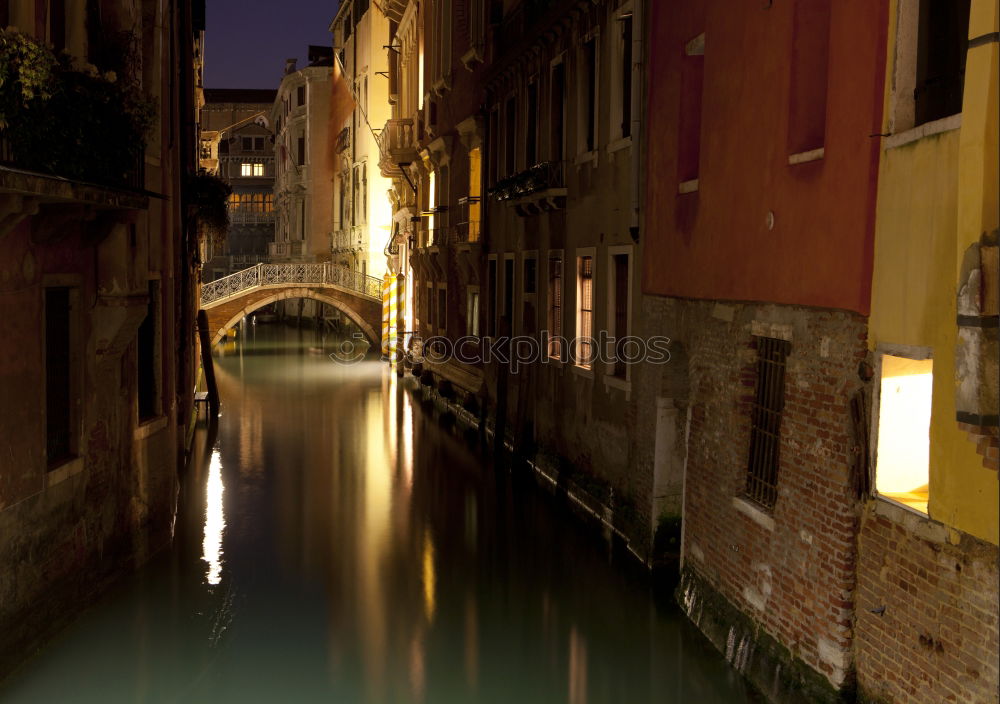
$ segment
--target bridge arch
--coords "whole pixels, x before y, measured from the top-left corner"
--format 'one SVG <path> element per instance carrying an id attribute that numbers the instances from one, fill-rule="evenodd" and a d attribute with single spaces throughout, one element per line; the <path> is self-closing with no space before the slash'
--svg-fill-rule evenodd
<path id="1" fill-rule="evenodd" d="M 243 317 L 247 316 L 269 304 L 283 300 L 301 298 L 309 298 L 330 305 L 346 315 L 353 322 L 358 326 L 374 349 L 379 349 L 381 342 L 380 336 L 370 324 L 365 320 L 363 316 L 342 301 L 306 286 L 300 287 L 287 287 L 266 291 L 264 296 L 248 296 L 249 300 L 246 305 L 220 325 L 215 326 L 216 331 L 212 340 L 213 346 L 222 340 L 225 332 L 237 324 Z M 212 311 L 208 310 L 211 319 Z"/>

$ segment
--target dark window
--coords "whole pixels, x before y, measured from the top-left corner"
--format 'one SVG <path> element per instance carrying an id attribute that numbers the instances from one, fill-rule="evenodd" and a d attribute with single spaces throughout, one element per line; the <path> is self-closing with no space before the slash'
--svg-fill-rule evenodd
<path id="1" fill-rule="evenodd" d="M 253 151 L 253 137 L 241 137 L 241 147 L 243 151 Z"/>
<path id="2" fill-rule="evenodd" d="M 222 139 L 219 144 L 219 154 L 229 154 L 230 149 L 229 140 L 227 139 Z"/>
<path id="3" fill-rule="evenodd" d="M 747 476 L 746 493 L 748 497 L 765 508 L 773 508 L 777 497 L 777 484 L 779 464 L 780 431 L 784 401 L 786 359 L 790 349 L 789 341 L 757 336 L 758 364 L 755 394 L 751 414 L 751 432 Z"/>
<path id="4" fill-rule="evenodd" d="M 970 8 L 970 0 L 921 0 L 919 17 L 916 85 L 914 93 L 915 107 L 915 126 L 961 112 L 962 106 Z"/>
<path id="5" fill-rule="evenodd" d="M 74 450 L 72 397 L 73 393 L 72 361 L 75 351 L 73 347 L 71 313 L 72 308 L 71 289 L 64 287 L 45 288 L 45 306 L 46 414 L 47 462 L 50 469 L 71 457 Z"/>
<path id="6" fill-rule="evenodd" d="M 438 289 L 437 304 L 438 302 L 437 315 L 437 327 L 441 329 L 446 328 L 447 320 L 447 291 L 444 289 Z"/>
<path id="7" fill-rule="evenodd" d="M 296 102 L 297 106 L 302 106 L 306 104 L 306 89 L 304 85 L 302 86 L 298 86 L 296 92 Z"/>
<path id="8" fill-rule="evenodd" d="M 306 137 L 302 136 L 297 138 L 297 165 L 305 165 L 305 138 Z"/>
<path id="9" fill-rule="evenodd" d="M 630 16 L 621 19 L 623 44 L 622 59 L 622 89 L 621 94 L 622 98 L 621 111 L 622 118 L 621 131 L 622 138 L 630 136 L 631 132 L 632 70 L 632 17 Z"/>
<path id="10" fill-rule="evenodd" d="M 158 385 L 159 372 L 157 363 L 159 334 L 159 282 L 151 279 L 148 283 L 148 295 L 147 314 L 139 328 L 137 344 L 138 378 L 138 413 L 140 420 L 160 416 Z"/>
<path id="11" fill-rule="evenodd" d="M 0 0 L 0 28 L 7 28 L 10 24 L 10 0 Z"/>
<path id="12" fill-rule="evenodd" d="M 502 315 L 509 320 L 512 316 L 514 296 L 514 259 L 504 259 L 504 303 Z"/>
<path id="13" fill-rule="evenodd" d="M 538 108 L 538 86 L 537 82 L 533 82 L 528 86 L 527 97 L 527 101 L 525 149 L 525 167 L 529 168 L 537 163 L 537 130 Z"/>
<path id="14" fill-rule="evenodd" d="M 490 113 L 488 129 L 489 131 L 488 140 L 488 173 L 489 185 L 495 185 L 499 177 L 499 155 L 498 151 L 499 139 L 499 135 L 498 110 L 494 108 Z"/>
<path id="15" fill-rule="evenodd" d="M 626 365 L 624 359 L 624 346 L 629 333 L 628 311 L 629 297 L 628 277 L 629 273 L 629 256 L 625 254 L 618 254 L 612 256 L 614 283 L 614 312 L 615 356 L 614 376 L 626 378 Z"/>
<path id="16" fill-rule="evenodd" d="M 57 53 L 63 50 L 66 45 L 66 0 L 50 0 L 49 7 L 49 39 Z M 6 23 L 0 24 L 0 28 L 4 28 L 8 25 Z M 0 19 L 5 14 L 0 9 Z"/>
<path id="17" fill-rule="evenodd" d="M 704 48 L 689 48 L 699 42 L 696 38 L 690 44 L 682 59 L 681 76 L 680 114 L 678 134 L 678 177 L 681 182 L 698 179 L 699 170 L 704 58 Z"/>
<path id="18" fill-rule="evenodd" d="M 820 148 L 824 145 L 826 121 L 830 15 L 830 0 L 796 0 L 794 11 L 789 117 L 788 153 L 798 153 Z"/>
<path id="19" fill-rule="evenodd" d="M 526 294 L 535 294 L 537 289 L 537 260 L 533 258 L 526 258 L 523 263 L 523 274 L 524 278 L 523 285 L 523 292 Z"/>
<path id="20" fill-rule="evenodd" d="M 507 176 L 514 174 L 516 169 L 515 162 L 516 131 L 517 123 L 516 101 L 514 97 L 509 97 L 506 103 L 506 111 L 504 128 L 505 138 L 505 152 L 504 175 Z"/>
<path id="21" fill-rule="evenodd" d="M 496 336 L 497 329 L 498 277 L 497 259 L 491 259 L 488 263 L 488 294 L 489 308 L 487 316 L 487 335 L 491 337 Z"/>
<path id="22" fill-rule="evenodd" d="M 255 137 L 253 147 L 255 151 L 263 151 L 265 147 L 265 138 L 261 136 L 262 137 Z"/>
<path id="23" fill-rule="evenodd" d="M 597 48 L 596 39 L 589 39 L 583 46 L 584 74 L 583 97 L 586 102 L 583 108 L 583 113 L 585 130 L 585 143 L 586 151 L 592 151 L 596 145 L 596 108 L 597 86 Z"/>
<path id="24" fill-rule="evenodd" d="M 550 257 L 549 262 L 548 285 L 548 330 L 549 334 L 548 353 L 550 357 L 561 359 L 562 355 L 562 295 L 562 260 L 558 257 Z"/>
<path id="25" fill-rule="evenodd" d="M 551 159 L 556 162 L 563 160 L 564 148 L 565 78 L 565 68 L 563 63 L 558 63 L 552 70 L 551 102 L 550 109 L 551 135 Z"/>

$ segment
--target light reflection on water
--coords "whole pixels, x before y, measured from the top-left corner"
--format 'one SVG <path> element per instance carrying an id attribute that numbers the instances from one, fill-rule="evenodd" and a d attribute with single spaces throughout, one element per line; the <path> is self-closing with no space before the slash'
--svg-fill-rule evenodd
<path id="1" fill-rule="evenodd" d="M 2 702 L 504 702 L 585 704 L 631 702 L 722 703 L 749 701 L 741 681 L 673 610 L 656 607 L 644 582 L 609 561 L 600 541 L 524 478 L 494 469 L 441 427 L 379 362 L 338 366 L 323 355 L 324 340 L 308 332 L 260 324 L 216 361 L 224 407 L 217 438 L 207 449 L 204 432 L 185 480 L 175 547 L 116 589 L 0 692 Z"/>

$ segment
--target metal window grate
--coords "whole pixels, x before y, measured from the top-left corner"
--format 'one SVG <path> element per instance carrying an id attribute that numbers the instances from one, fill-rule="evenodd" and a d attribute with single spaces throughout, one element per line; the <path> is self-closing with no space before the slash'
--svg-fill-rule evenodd
<path id="1" fill-rule="evenodd" d="M 750 443 L 747 473 L 746 493 L 749 498 L 767 509 L 773 508 L 777 497 L 777 483 L 779 463 L 780 431 L 784 401 L 784 385 L 787 355 L 790 349 L 790 342 L 781 339 L 757 337 L 758 369 L 754 402 L 752 406 Z"/>

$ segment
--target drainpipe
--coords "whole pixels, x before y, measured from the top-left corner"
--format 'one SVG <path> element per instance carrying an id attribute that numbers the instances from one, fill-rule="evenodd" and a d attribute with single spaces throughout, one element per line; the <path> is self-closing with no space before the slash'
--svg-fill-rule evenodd
<path id="1" fill-rule="evenodd" d="M 638 243 L 640 230 L 640 203 L 641 169 L 645 150 L 639 147 L 644 144 L 642 132 L 643 121 L 641 111 L 643 103 L 644 83 L 643 79 L 644 71 L 643 37 L 645 32 L 644 21 L 644 0 L 636 0 L 633 11 L 632 58 L 631 124 L 632 146 L 631 150 L 630 209 L 630 233 L 633 240 Z"/>

